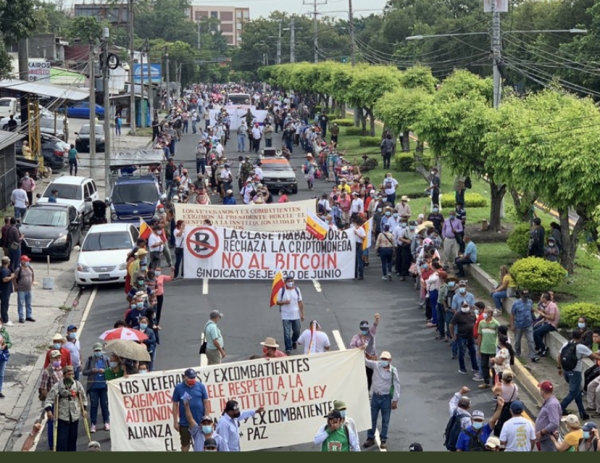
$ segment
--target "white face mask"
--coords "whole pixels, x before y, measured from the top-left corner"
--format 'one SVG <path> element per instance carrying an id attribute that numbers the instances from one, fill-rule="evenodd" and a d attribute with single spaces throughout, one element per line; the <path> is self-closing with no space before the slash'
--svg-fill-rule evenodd
<path id="1" fill-rule="evenodd" d="M 294 283 L 292 282 L 287 282 L 286 285 L 289 289 L 290 288 L 294 286 Z"/>
<path id="2" fill-rule="evenodd" d="M 470 309 L 469 307 L 461 307 L 461 311 L 464 313 L 468 313 Z"/>

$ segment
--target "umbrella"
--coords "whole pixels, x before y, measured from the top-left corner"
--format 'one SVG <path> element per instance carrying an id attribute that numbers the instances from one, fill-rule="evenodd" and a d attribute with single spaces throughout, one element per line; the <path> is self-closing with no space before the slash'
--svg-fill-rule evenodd
<path id="1" fill-rule="evenodd" d="M 116 340 L 143 341 L 149 337 L 141 331 L 123 327 L 119 327 L 121 328 L 112 329 L 104 332 L 99 338 L 100 339 L 106 341 Z"/>
<path id="2" fill-rule="evenodd" d="M 150 362 L 151 358 L 145 346 L 132 341 L 118 339 L 116 340 L 109 341 L 106 345 L 107 350 L 120 357 L 136 361 L 143 361 Z"/>

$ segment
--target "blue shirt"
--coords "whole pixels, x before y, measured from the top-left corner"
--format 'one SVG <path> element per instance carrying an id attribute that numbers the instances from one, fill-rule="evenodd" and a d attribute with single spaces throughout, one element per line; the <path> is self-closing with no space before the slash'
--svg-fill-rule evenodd
<path id="1" fill-rule="evenodd" d="M 103 389 L 107 388 L 106 378 L 104 373 L 95 373 L 92 384 L 91 389 Z M 98 369 L 105 369 L 105 370 L 109 368 L 108 358 L 104 356 L 100 357 L 101 358 L 96 358 L 95 363 L 95 368 Z"/>
<path id="2" fill-rule="evenodd" d="M 52 195 L 48 198 L 48 202 L 51 203 L 57 203 L 57 197 L 53 195 Z"/>
<path id="3" fill-rule="evenodd" d="M 473 263 L 477 263 L 477 249 L 475 244 L 471 241 L 466 245 L 464 255 L 470 254 L 470 258 Z"/>
<path id="4" fill-rule="evenodd" d="M 532 326 L 533 322 L 532 308 L 532 304 L 533 304 L 531 299 L 527 299 L 527 301 L 523 303 L 522 299 L 517 299 L 513 304 L 511 309 L 511 313 L 514 317 L 515 328 L 522 329 Z"/>
<path id="5" fill-rule="evenodd" d="M 225 205 L 236 205 L 236 200 L 234 196 L 226 196 L 225 198 L 224 196 L 223 203 Z"/>
<path id="6" fill-rule="evenodd" d="M 461 432 L 459 435 L 456 446 L 456 449 L 464 452 L 469 451 L 471 437 L 464 432 L 466 431 L 472 434 L 476 434 L 477 431 L 471 426 L 467 427 L 466 430 Z M 484 446 L 487 441 L 488 437 L 492 434 L 492 429 L 487 422 L 481 429 L 479 439 Z"/>
<path id="7" fill-rule="evenodd" d="M 188 386 L 184 381 L 176 385 L 172 397 L 172 401 L 175 403 L 179 403 L 179 426 L 189 426 L 185 411 L 185 407 L 182 399 L 185 393 L 189 394 L 191 397 L 189 404 L 192 415 L 196 423 L 201 423 L 202 419 L 205 414 L 205 410 L 203 401 L 209 397 L 205 386 L 202 382 L 198 381 L 192 386 Z"/>
<path id="8" fill-rule="evenodd" d="M 452 299 L 452 303 L 451 305 L 452 309 L 456 311 L 460 311 L 463 302 L 467 302 L 471 308 L 475 305 L 475 299 L 472 293 L 467 292 L 464 296 L 460 294 L 457 289 L 456 292 Z"/>

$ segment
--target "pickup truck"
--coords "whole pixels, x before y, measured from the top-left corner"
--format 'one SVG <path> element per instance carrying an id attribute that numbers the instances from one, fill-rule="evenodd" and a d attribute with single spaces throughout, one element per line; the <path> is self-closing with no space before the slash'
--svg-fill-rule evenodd
<path id="1" fill-rule="evenodd" d="M 0 98 L 0 117 L 5 118 L 9 118 L 11 115 L 16 117 L 20 111 L 20 104 L 18 98 L 8 97 Z"/>
<path id="2" fill-rule="evenodd" d="M 117 179 L 112 189 L 110 197 L 107 200 L 107 205 L 110 207 L 112 223 L 120 223 L 127 222 L 138 226 L 141 218 L 149 222 L 156 213 L 157 206 L 161 198 L 161 193 L 159 184 L 156 178 L 151 175 L 143 175 L 141 176 L 122 176 Z"/>

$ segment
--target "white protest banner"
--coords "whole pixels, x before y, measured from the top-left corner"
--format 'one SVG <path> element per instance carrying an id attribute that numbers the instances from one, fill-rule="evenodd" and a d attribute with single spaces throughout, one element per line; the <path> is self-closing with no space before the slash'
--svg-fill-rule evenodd
<path id="1" fill-rule="evenodd" d="M 295 202 L 267 204 L 235 205 L 208 205 L 186 204 L 175 204 L 175 212 L 177 220 L 182 220 L 188 225 L 202 225 L 205 219 L 209 219 L 213 226 L 242 230 L 265 231 L 298 231 L 306 229 L 306 212 L 308 208 L 316 213 L 316 205 L 314 200 L 304 200 Z"/>
<path id="2" fill-rule="evenodd" d="M 262 126 L 269 111 L 263 110 L 259 110 L 250 105 L 229 105 L 225 107 L 230 118 L 230 131 L 237 131 L 241 123 L 245 118 L 249 108 L 254 117 L 253 122 L 257 122 Z M 212 126 L 216 125 L 217 118 L 221 111 L 221 109 L 210 109 L 210 125 Z"/>
<path id="3" fill-rule="evenodd" d="M 351 231 L 337 231 L 329 230 L 324 240 L 317 239 L 306 231 L 280 232 L 262 232 L 239 230 L 210 226 L 197 226 L 187 225 L 185 231 L 184 262 L 184 278 L 191 279 L 197 278 L 220 279 L 273 279 L 278 269 L 298 280 L 320 279 L 325 280 L 352 279 L 355 275 L 356 243 Z"/>
<path id="4" fill-rule="evenodd" d="M 363 351 L 359 349 L 348 350 L 280 358 L 250 360 L 196 368 L 198 377 L 206 386 L 210 400 L 210 414 L 214 418 L 220 418 L 228 400 L 237 400 L 242 410 L 264 407 L 264 414 L 254 416 L 241 424 L 241 451 L 248 451 L 288 446 L 311 442 L 319 427 L 326 423 L 324 417 L 332 409 L 334 400 L 344 400 L 351 417 L 355 420 L 358 432 L 370 429 L 371 422 Z M 182 381 L 184 369 L 156 372 L 108 381 L 111 451 L 180 451 L 179 434 L 173 427 L 172 405 L 171 398 L 175 385 Z"/>

